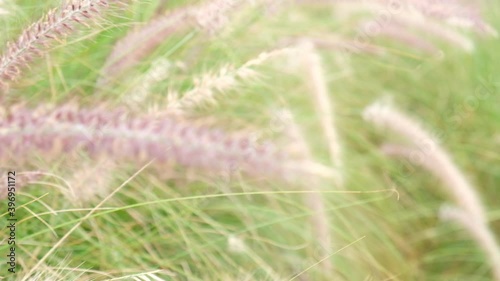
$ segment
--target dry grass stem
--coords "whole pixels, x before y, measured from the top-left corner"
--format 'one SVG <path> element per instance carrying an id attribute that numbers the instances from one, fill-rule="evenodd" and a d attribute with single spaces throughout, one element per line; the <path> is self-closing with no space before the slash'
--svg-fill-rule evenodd
<path id="1" fill-rule="evenodd" d="M 322 194 L 318 193 L 308 193 L 305 200 L 306 205 L 315 213 L 312 217 L 312 224 L 316 234 L 316 236 L 322 248 L 322 254 L 326 256 L 333 250 L 329 219 Z M 296 145 L 298 153 L 302 155 L 304 158 L 312 160 L 313 158 L 310 149 L 305 140 L 304 136 L 290 111 L 287 110 L 285 115 L 289 118 L 284 118 L 285 126 L 285 131 L 292 141 L 292 143 Z M 333 273 L 333 263 L 327 260 L 320 264 L 326 272 Z M 308 186 L 310 190 L 314 190 L 320 186 L 320 181 L 316 178 L 311 178 Z"/>

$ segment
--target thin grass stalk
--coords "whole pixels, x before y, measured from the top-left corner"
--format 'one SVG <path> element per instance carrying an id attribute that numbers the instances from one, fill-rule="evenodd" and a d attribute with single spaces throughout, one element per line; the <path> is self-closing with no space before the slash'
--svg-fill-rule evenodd
<path id="1" fill-rule="evenodd" d="M 316 233 L 316 236 L 322 248 L 322 254 L 325 256 L 329 255 L 333 250 L 332 241 L 332 235 L 330 231 L 330 226 L 329 219 L 322 194 L 318 193 L 308 193 L 304 201 L 309 208 L 314 212 L 314 214 L 311 220 L 313 227 Z M 284 115 L 289 118 L 285 118 L 285 129 L 293 144 L 297 146 L 298 153 L 302 155 L 305 159 L 313 159 L 310 149 L 305 140 L 303 133 L 299 127 L 290 111 L 287 110 Z M 334 265 L 329 259 L 321 263 L 321 265 L 326 273 L 331 274 L 334 269 Z M 307 185 L 310 190 L 316 190 L 316 188 L 320 186 L 320 182 L 318 178 L 311 178 L 309 184 Z"/>
<path id="2" fill-rule="evenodd" d="M 0 188 L 0 198 L 5 198 L 9 196 L 9 182 L 13 182 L 12 186 L 16 189 L 15 192 L 22 188 L 23 188 L 31 183 L 33 183 L 40 179 L 43 175 L 43 173 L 39 171 L 26 171 L 22 172 L 16 171 L 14 175 L 7 174 L 5 170 L 0 178 L 0 184 L 3 188 Z"/>

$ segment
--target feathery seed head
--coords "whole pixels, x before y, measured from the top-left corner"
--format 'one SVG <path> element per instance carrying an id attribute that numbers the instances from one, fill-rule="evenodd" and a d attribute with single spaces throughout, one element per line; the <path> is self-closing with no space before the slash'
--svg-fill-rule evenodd
<path id="1" fill-rule="evenodd" d="M 240 0 L 212 0 L 196 5 L 181 8 L 173 11 L 165 15 L 161 15 L 155 18 L 140 28 L 132 31 L 116 43 L 103 68 L 102 74 L 97 83 L 98 88 L 108 85 L 115 78 L 125 72 L 146 57 L 162 44 L 169 36 L 177 32 L 182 31 L 198 26 L 203 30 L 211 34 L 223 28 L 226 24 L 228 20 L 230 12 L 234 11 L 244 1 Z"/>
<path id="2" fill-rule="evenodd" d="M 368 107 L 363 114 L 364 119 L 380 127 L 388 129 L 406 138 L 412 145 L 408 148 L 397 146 L 385 146 L 384 150 L 391 155 L 402 156 L 412 161 L 416 162 L 426 168 L 443 182 L 447 192 L 452 196 L 456 203 L 469 213 L 478 221 L 486 221 L 486 217 L 483 205 L 475 189 L 468 181 L 465 176 L 452 161 L 451 157 L 439 144 L 436 138 L 422 128 L 420 124 L 391 106 L 379 102 Z"/>
<path id="3" fill-rule="evenodd" d="M 100 16 L 101 11 L 107 8 L 111 3 L 120 2 L 116 0 L 76 0 L 67 2 L 60 8 L 51 10 L 40 19 L 24 30 L 18 39 L 13 42 L 7 44 L 7 47 L 0 59 L 0 86 L 6 91 L 9 81 L 15 80 L 20 76 L 23 67 L 28 66 L 34 58 L 41 55 L 53 41 L 59 41 L 66 36 L 75 31 L 76 26 L 81 25 L 88 27 L 90 23 Z"/>
<path id="4" fill-rule="evenodd" d="M 65 155 L 71 156 L 78 152 L 83 152 L 94 158 L 104 156 L 140 164 L 154 160 L 159 165 L 173 163 L 186 167 L 210 171 L 220 171 L 235 167 L 243 173 L 253 176 L 261 176 L 284 179 L 301 169 L 297 162 L 291 162 L 286 152 L 281 151 L 270 142 L 260 142 L 245 134 L 228 133 L 220 129 L 170 116 L 157 117 L 145 115 L 132 116 L 121 110 L 107 110 L 103 108 L 81 109 L 69 105 L 50 108 L 40 108 L 33 110 L 21 107 L 6 113 L 0 121 L 0 143 L 2 147 L 0 158 L 12 161 L 25 161 L 34 153 L 42 154 L 48 159 Z"/>

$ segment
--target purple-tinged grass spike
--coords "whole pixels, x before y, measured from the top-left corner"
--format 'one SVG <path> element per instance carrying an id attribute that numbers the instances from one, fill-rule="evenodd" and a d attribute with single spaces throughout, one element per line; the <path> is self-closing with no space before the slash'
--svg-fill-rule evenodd
<path id="1" fill-rule="evenodd" d="M 79 25 L 89 26 L 88 22 L 101 16 L 100 10 L 107 8 L 110 3 L 120 2 L 116 0 L 77 0 L 68 2 L 57 9 L 52 9 L 38 21 L 34 23 L 23 31 L 18 39 L 12 42 L 7 44 L 7 48 L 0 58 L 0 89 L 7 90 L 9 82 L 18 79 L 22 72 L 22 68 L 28 67 L 34 58 L 41 55 L 53 41 L 59 41 L 66 36 L 75 31 L 76 27 Z"/>

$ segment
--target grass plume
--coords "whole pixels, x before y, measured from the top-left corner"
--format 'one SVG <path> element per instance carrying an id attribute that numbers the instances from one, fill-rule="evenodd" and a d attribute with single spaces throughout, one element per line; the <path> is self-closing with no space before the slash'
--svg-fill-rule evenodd
<path id="1" fill-rule="evenodd" d="M 246 134 L 230 133 L 219 128 L 171 116 L 156 116 L 142 115 L 132 116 L 123 110 L 111 110 L 105 107 L 80 108 L 72 103 L 61 106 L 41 106 L 35 109 L 20 106 L 7 112 L 0 124 L 3 129 L 0 133 L 0 144 L 5 148 L 0 155 L 1 159 L 20 165 L 37 153 L 44 155 L 46 159 L 51 159 L 74 155 L 83 152 L 94 158 L 106 156 L 117 160 L 121 159 L 140 164 L 154 160 L 155 164 L 164 165 L 178 164 L 185 167 L 211 171 L 221 171 L 227 169 L 237 169 L 246 174 L 273 178 L 292 179 L 297 177 L 296 173 L 314 171 L 318 167 L 310 163 L 304 166 L 298 160 L 288 159 L 286 151 L 282 151 L 271 142 L 258 142 Z"/>
<path id="2" fill-rule="evenodd" d="M 35 22 L 23 31 L 17 40 L 7 44 L 7 48 L 0 58 L 0 86 L 5 90 L 8 86 L 8 82 L 15 80 L 21 75 L 23 68 L 28 67 L 31 62 L 34 58 L 43 54 L 53 42 L 60 40 L 76 30 L 76 26 L 81 25 L 89 27 L 89 23 L 100 17 L 101 13 L 111 5 L 120 1 L 115 0 L 77 0 L 67 2 L 59 8 L 53 9 L 47 13 L 39 20 Z"/>
<path id="3" fill-rule="evenodd" d="M 175 33 L 185 31 L 197 26 L 209 33 L 213 33 L 222 28 L 228 20 L 228 14 L 239 6 L 244 0 L 228 1 L 230 0 L 210 0 L 200 4 L 181 8 L 170 12 L 164 15 L 160 15 L 154 18 L 141 27 L 130 32 L 116 43 L 110 54 L 107 58 L 99 79 L 97 83 L 98 88 L 104 87 L 114 80 L 118 76 L 139 63 L 149 55 L 168 39 L 169 36 Z"/>
<path id="4" fill-rule="evenodd" d="M 396 150 L 385 147 L 385 151 L 392 154 L 397 151 L 416 158 L 436 176 L 442 180 L 447 191 L 458 205 L 469 213 L 475 218 L 483 222 L 486 221 L 485 212 L 479 196 L 474 188 L 453 162 L 450 155 L 439 145 L 439 141 L 424 129 L 420 123 L 407 116 L 398 110 L 387 104 L 379 102 L 366 108 L 363 114 L 365 120 L 379 127 L 387 129 L 407 139 L 411 144 L 411 151 L 415 152 L 413 155 L 405 150 Z"/>
<path id="5" fill-rule="evenodd" d="M 330 160 L 335 171 L 335 179 L 336 188 L 342 188 L 344 181 L 342 174 L 343 165 L 342 160 L 342 154 L 340 142 L 335 126 L 334 113 L 332 106 L 331 94 L 328 89 L 324 71 L 322 65 L 322 60 L 311 42 L 303 42 L 301 46 L 302 52 L 302 63 L 309 82 L 310 92 L 315 104 L 317 113 L 321 124 L 322 129 L 325 135 L 330 156 Z"/>
<path id="6" fill-rule="evenodd" d="M 487 222 L 486 212 L 476 190 L 454 163 L 449 155 L 441 148 L 436 139 L 424 130 L 419 123 L 388 105 L 377 103 L 368 107 L 364 113 L 364 118 L 378 126 L 388 129 L 404 137 L 411 142 L 411 147 L 390 144 L 382 146 L 382 151 L 388 155 L 404 158 L 416 164 L 424 167 L 442 181 L 447 191 L 452 197 L 458 208 L 452 207 L 443 209 L 440 214 L 443 219 L 454 221 L 463 227 L 473 238 L 486 254 L 491 266 L 495 280 L 500 280 L 500 249 Z"/>
<path id="7" fill-rule="evenodd" d="M 211 73 L 205 74 L 199 78 L 195 79 L 195 86 L 184 94 L 178 99 L 168 104 L 169 111 L 181 114 L 204 104 L 215 102 L 216 93 L 227 91 L 235 87 L 243 81 L 251 80 L 259 75 L 253 68 L 260 65 L 274 58 L 286 55 L 289 56 L 294 54 L 298 54 L 298 49 L 291 47 L 289 48 L 281 48 L 269 51 L 262 52 L 255 57 L 247 61 L 239 67 L 235 67 L 231 65 L 227 65 L 220 68 L 215 74 Z"/>

